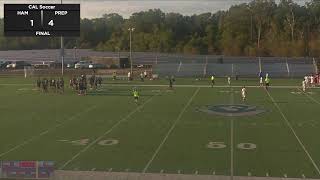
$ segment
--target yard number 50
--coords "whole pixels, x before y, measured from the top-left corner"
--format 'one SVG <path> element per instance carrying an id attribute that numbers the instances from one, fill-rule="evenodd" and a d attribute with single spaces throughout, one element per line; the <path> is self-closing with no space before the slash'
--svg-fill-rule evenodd
<path id="1" fill-rule="evenodd" d="M 227 145 L 223 142 L 210 142 L 207 144 L 207 148 L 214 149 L 222 149 L 227 147 Z M 257 148 L 256 144 L 250 143 L 239 143 L 237 146 L 237 148 L 245 150 L 250 150 L 255 149 Z"/>

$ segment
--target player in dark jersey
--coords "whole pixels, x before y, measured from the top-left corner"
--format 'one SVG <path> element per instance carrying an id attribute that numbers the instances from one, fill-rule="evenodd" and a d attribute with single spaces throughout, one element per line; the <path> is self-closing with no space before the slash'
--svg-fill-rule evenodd
<path id="1" fill-rule="evenodd" d="M 94 82 L 94 86 L 96 90 L 98 86 L 98 77 L 95 77 Z"/>
<path id="2" fill-rule="evenodd" d="M 174 76 L 170 76 L 172 77 L 169 77 L 169 88 L 172 89 L 173 89 L 173 84 L 175 81 L 175 80 Z"/>
<path id="3" fill-rule="evenodd" d="M 89 79 L 90 88 L 94 90 L 96 89 L 96 79 L 95 75 L 92 75 Z"/>
<path id="4" fill-rule="evenodd" d="M 48 91 L 48 87 L 49 83 L 47 79 L 45 77 L 42 81 L 43 92 L 47 93 Z"/>
<path id="5" fill-rule="evenodd" d="M 49 82 L 49 86 L 52 87 L 53 85 L 52 81 L 53 83 L 53 78 L 50 78 Z"/>
<path id="6" fill-rule="evenodd" d="M 98 83 L 101 88 L 102 85 L 102 77 L 98 77 Z"/>
<path id="7" fill-rule="evenodd" d="M 87 82 L 86 75 L 84 75 L 82 81 L 83 79 L 84 89 L 84 95 L 86 95 L 87 91 Z"/>
<path id="8" fill-rule="evenodd" d="M 73 77 L 71 77 L 69 81 L 69 88 L 72 88 L 73 90 Z"/>
<path id="9" fill-rule="evenodd" d="M 113 80 L 116 80 L 117 79 L 117 75 L 116 72 L 113 72 Z"/>
<path id="10" fill-rule="evenodd" d="M 78 84 L 77 79 L 78 78 L 74 77 L 72 79 L 72 88 L 75 90 L 77 90 L 77 86 Z"/>
<path id="11" fill-rule="evenodd" d="M 60 79 L 60 90 L 62 94 L 64 91 L 64 80 L 62 76 Z"/>
<path id="12" fill-rule="evenodd" d="M 39 76 L 36 82 L 36 85 L 39 91 L 41 88 L 41 80 Z"/>
<path id="13" fill-rule="evenodd" d="M 55 86 L 55 92 L 58 93 L 60 89 L 59 77 L 57 80 L 56 79 L 54 84 Z"/>
<path id="14" fill-rule="evenodd" d="M 86 76 L 85 75 L 81 75 L 81 77 L 79 79 L 79 95 L 86 95 L 87 85 Z"/>

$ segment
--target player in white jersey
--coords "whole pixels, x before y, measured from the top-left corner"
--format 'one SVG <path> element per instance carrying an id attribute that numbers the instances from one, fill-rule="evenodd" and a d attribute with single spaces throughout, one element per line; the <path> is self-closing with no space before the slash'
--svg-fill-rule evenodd
<path id="1" fill-rule="evenodd" d="M 313 75 L 311 75 L 310 78 L 310 83 L 313 88 L 315 85 L 315 81 L 313 80 L 315 80 Z"/>
<path id="2" fill-rule="evenodd" d="M 302 88 L 303 92 L 306 92 L 306 81 L 304 79 L 302 82 Z"/>
<path id="3" fill-rule="evenodd" d="M 304 79 L 306 86 L 308 85 L 308 76 L 305 76 Z"/>
<path id="4" fill-rule="evenodd" d="M 244 85 L 242 89 L 241 90 L 241 94 L 243 102 L 244 101 L 246 100 L 246 96 L 247 92 L 245 87 Z"/>
<path id="5" fill-rule="evenodd" d="M 131 81 L 131 72 L 128 72 L 127 78 L 128 76 L 128 81 Z"/>
<path id="6" fill-rule="evenodd" d="M 228 82 L 229 87 L 231 84 L 231 78 L 232 77 L 228 76 L 227 80 Z"/>

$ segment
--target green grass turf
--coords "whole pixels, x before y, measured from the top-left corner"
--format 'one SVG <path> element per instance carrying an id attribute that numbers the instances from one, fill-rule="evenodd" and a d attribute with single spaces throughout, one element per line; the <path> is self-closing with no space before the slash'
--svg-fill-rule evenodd
<path id="1" fill-rule="evenodd" d="M 297 94 L 298 89 L 271 89 L 269 94 L 262 88 L 248 88 L 248 98 L 245 104 L 256 106 L 267 111 L 256 116 L 230 117 L 208 114 L 196 110 L 206 105 L 237 104 L 243 104 L 239 93 L 240 89 L 229 87 L 218 88 L 178 87 L 173 91 L 168 91 L 166 87 L 139 87 L 141 96 L 139 105 L 134 104 L 130 87 L 114 86 L 108 84 L 128 84 L 128 82 L 107 80 L 99 92 L 91 92 L 86 96 L 79 96 L 68 87 L 63 95 L 52 93 L 44 94 L 34 89 L 34 79 L 12 78 L 0 78 L 0 160 L 55 160 L 57 170 L 61 168 L 67 170 L 85 170 L 108 171 L 111 167 L 113 171 L 151 172 L 158 173 L 162 170 L 167 173 L 176 173 L 195 174 L 209 174 L 246 176 L 250 175 L 263 177 L 267 175 L 275 177 L 301 177 L 320 178 L 320 174 L 316 168 L 320 166 L 320 144 L 318 139 L 320 126 L 319 114 L 320 102 L 320 89 L 311 89 L 312 94 Z M 300 79 L 272 79 L 273 85 L 300 85 Z M 192 79 L 177 79 L 176 84 L 205 85 L 210 83 L 206 80 L 196 81 Z M 256 79 L 245 79 L 233 83 L 237 85 L 256 85 Z M 167 84 L 166 80 L 138 82 L 130 82 L 129 85 L 142 84 Z M 242 143 L 250 143 L 257 145 L 255 149 L 242 149 L 238 147 Z M 99 143 L 104 140 L 116 140 L 119 144 L 102 146 Z M 224 148 L 213 149 L 206 146 L 211 142 L 219 142 Z M 216 85 L 226 85 L 225 79 L 219 78 Z M 77 140 L 84 140 L 82 146 Z"/>

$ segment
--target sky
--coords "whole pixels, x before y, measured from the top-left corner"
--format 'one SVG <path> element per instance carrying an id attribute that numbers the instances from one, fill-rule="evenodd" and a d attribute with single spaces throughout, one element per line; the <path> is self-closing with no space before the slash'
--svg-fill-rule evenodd
<path id="1" fill-rule="evenodd" d="M 184 15 L 188 15 L 199 14 L 207 12 L 211 12 L 214 13 L 220 10 L 226 10 L 231 6 L 237 4 L 243 3 L 250 2 L 250 0 L 63 0 L 63 3 L 81 3 L 81 18 L 93 18 L 100 17 L 104 14 L 109 13 L 117 13 L 121 15 L 126 18 L 130 17 L 132 13 L 146 10 L 158 8 L 167 13 L 172 12 L 180 13 Z M 0 17 L 3 17 L 3 4 L 5 3 L 9 4 L 10 3 L 31 3 L 35 4 L 50 3 L 60 3 L 60 0 L 0 0 Z M 293 0 L 301 5 L 312 0 Z"/>

